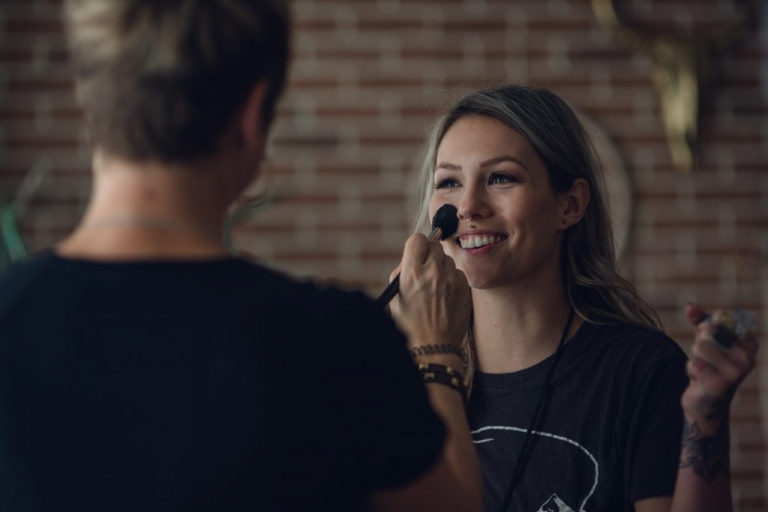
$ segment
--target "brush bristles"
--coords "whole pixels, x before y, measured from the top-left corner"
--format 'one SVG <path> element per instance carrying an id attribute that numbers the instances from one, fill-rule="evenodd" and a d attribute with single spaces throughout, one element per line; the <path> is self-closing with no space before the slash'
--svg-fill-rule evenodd
<path id="1" fill-rule="evenodd" d="M 433 232 L 436 228 L 440 228 L 442 232 L 440 239 L 443 240 L 453 235 L 457 230 L 459 222 L 457 214 L 458 212 L 456 207 L 450 204 L 445 204 L 439 208 L 435 214 L 432 221 L 432 228 Z"/>

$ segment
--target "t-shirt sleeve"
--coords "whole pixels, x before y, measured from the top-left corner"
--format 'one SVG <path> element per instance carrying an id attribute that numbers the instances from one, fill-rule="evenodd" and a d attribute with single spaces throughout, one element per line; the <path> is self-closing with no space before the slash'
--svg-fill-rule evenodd
<path id="1" fill-rule="evenodd" d="M 337 292 L 330 295 L 325 307 L 335 304 L 334 308 L 326 311 L 324 316 L 330 332 L 334 332 L 334 356 L 328 371 L 330 402 L 341 421 L 346 448 L 351 452 L 359 477 L 372 489 L 394 488 L 416 480 L 435 464 L 442 450 L 446 436 L 445 427 L 430 405 L 425 387 L 406 349 L 406 339 L 390 318 L 362 293 Z"/>
<path id="2" fill-rule="evenodd" d="M 627 444 L 626 469 L 629 505 L 639 500 L 652 497 L 673 495 L 678 470 L 682 438 L 683 416 L 680 402 L 682 394 L 688 383 L 685 367 L 686 358 L 682 350 L 656 360 L 644 375 L 639 387 L 637 406 L 633 415 Z"/>

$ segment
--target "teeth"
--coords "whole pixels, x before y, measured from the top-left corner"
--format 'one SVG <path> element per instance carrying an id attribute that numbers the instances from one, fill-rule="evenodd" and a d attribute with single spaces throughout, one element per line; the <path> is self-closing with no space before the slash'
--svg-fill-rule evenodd
<path id="1" fill-rule="evenodd" d="M 461 247 L 465 249 L 471 249 L 480 247 L 496 243 L 502 240 L 503 236 L 493 235 L 470 235 L 459 239 Z"/>

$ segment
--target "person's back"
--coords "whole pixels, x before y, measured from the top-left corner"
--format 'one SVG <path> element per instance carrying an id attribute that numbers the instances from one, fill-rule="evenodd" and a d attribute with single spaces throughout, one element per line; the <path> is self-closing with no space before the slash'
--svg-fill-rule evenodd
<path id="1" fill-rule="evenodd" d="M 303 510 L 329 506 L 338 511 L 359 509 L 372 491 L 401 484 L 428 470 L 443 448 L 442 425 L 428 407 L 426 393 L 415 393 L 420 381 L 402 346 L 404 339 L 372 304 L 356 294 L 295 283 L 276 273 L 235 258 L 194 261 L 109 263 L 66 259 L 47 252 L 0 278 L 0 393 L 0 475 L 13 475 L 13 480 L 1 479 L 0 506 L 3 510 L 169 510 Z M 386 386 L 377 379 L 379 372 L 387 372 Z M 367 339 L 357 339 L 359 332 L 369 332 Z"/>
<path id="2" fill-rule="evenodd" d="M 74 232 L 50 251 L 0 276 L 0 512 L 231 510 L 359 510 L 370 505 L 381 511 L 479 511 L 482 485 L 461 397 L 464 390 L 447 365 L 459 366 L 458 347 L 469 322 L 469 292 L 466 281 L 438 246 L 414 234 L 404 250 L 399 305 L 403 305 L 407 340 L 380 308 L 361 294 L 319 289 L 234 258 L 224 241 L 224 221 L 231 205 L 258 175 L 273 116 L 286 79 L 291 18 L 283 0 L 66 0 L 65 13 L 79 95 L 93 148 L 93 189 L 86 212 Z M 415 362 L 431 365 L 417 370 L 405 347 L 439 344 L 449 352 L 414 355 Z"/>

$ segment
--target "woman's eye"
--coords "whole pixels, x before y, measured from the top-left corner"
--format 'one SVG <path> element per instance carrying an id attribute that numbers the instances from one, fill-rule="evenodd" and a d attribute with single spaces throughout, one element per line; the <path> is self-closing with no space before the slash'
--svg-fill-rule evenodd
<path id="1" fill-rule="evenodd" d="M 446 188 L 450 188 L 458 186 L 458 182 L 456 180 L 448 178 L 443 179 L 439 180 L 434 184 L 434 188 L 437 189 Z"/>
<path id="2" fill-rule="evenodd" d="M 519 181 L 515 177 L 507 174 L 501 173 L 495 173 L 490 177 L 489 182 L 491 184 L 498 184 L 509 183 Z"/>

